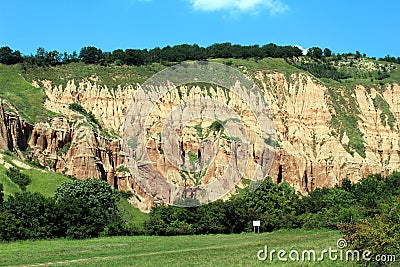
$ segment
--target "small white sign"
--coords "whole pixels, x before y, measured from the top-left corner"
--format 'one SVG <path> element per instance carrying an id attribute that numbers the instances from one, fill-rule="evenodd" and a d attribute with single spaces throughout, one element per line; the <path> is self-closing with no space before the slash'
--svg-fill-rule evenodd
<path id="1" fill-rule="evenodd" d="M 260 220 L 256 220 L 258 221 L 253 221 L 253 227 L 260 227 Z"/>

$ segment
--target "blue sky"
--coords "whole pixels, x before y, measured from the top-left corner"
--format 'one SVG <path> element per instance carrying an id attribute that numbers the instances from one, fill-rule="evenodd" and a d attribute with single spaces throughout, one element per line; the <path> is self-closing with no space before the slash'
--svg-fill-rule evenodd
<path id="1" fill-rule="evenodd" d="M 9 46 L 26 54 L 35 53 L 38 47 L 63 52 L 79 51 L 82 47 L 91 45 L 109 51 L 120 48 L 151 48 L 185 43 L 206 46 L 219 42 L 229 42 L 242 45 L 275 43 L 279 45 L 299 45 L 305 49 L 312 46 L 327 47 L 334 52 L 353 52 L 357 50 L 370 56 L 382 57 L 386 55 L 400 56 L 400 1 L 396 0 L 369 1 L 347 0 L 326 1 L 316 0 L 143 0 L 46 0 L 39 1 L 30 0 L 0 0 L 0 46 Z"/>

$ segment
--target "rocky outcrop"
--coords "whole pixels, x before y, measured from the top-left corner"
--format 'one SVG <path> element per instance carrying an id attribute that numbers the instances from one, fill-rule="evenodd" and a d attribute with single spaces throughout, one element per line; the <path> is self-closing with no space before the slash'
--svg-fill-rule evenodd
<path id="1" fill-rule="evenodd" d="M 115 188 L 133 192 L 135 196 L 130 199 L 133 205 L 145 211 L 150 209 L 153 204 L 152 198 L 145 193 L 135 182 L 125 166 L 125 157 L 122 148 L 122 141 L 119 139 L 109 139 L 99 134 L 85 121 L 74 121 L 74 123 L 64 117 L 57 117 L 50 120 L 50 122 L 40 122 L 32 125 L 23 121 L 18 114 L 4 111 L 3 102 L 0 100 L 0 150 L 5 151 L 7 150 L 16 152 L 22 157 L 27 156 L 29 159 L 49 168 L 50 170 L 70 176 L 78 178 L 94 178 L 101 179 L 106 181 Z"/>
<path id="2" fill-rule="evenodd" d="M 16 150 L 14 151 L 26 150 L 28 146 L 27 140 L 31 133 L 33 126 L 23 121 L 18 114 L 13 113 L 4 111 L 3 102 L 0 98 L 0 150 L 4 151 L 5 150 Z"/>
<path id="3" fill-rule="evenodd" d="M 386 174 L 400 168 L 400 139 L 399 135 L 400 89 L 398 84 L 386 85 L 380 88 L 369 88 L 359 85 L 355 87 L 351 96 L 358 111 L 357 125 L 361 132 L 360 138 L 365 146 L 365 157 L 346 149 L 349 142 L 348 132 L 339 133 L 331 123 L 337 111 L 332 107 L 332 100 L 328 90 L 337 90 L 323 85 L 307 74 L 294 74 L 288 77 L 279 73 L 260 72 L 253 73 L 252 77 L 263 91 L 272 111 L 278 136 L 279 145 L 270 174 L 277 183 L 285 179 L 298 190 L 304 192 L 320 187 L 338 185 L 345 178 L 355 181 L 372 173 L 381 173 Z M 65 88 L 53 85 L 48 81 L 44 83 L 46 93 L 49 97 L 45 105 L 54 111 L 58 112 L 69 103 L 79 101 L 86 108 L 93 111 L 103 124 L 112 127 L 121 133 L 123 123 L 122 119 L 130 98 L 135 90 L 134 86 L 119 87 L 112 91 L 88 80 L 75 85 L 75 81 L 70 81 Z M 149 123 L 153 123 L 151 141 L 148 145 L 153 163 L 161 173 L 172 180 L 179 180 L 178 173 L 171 174 L 173 168 L 158 151 L 160 146 L 157 135 L 161 130 L 155 122 L 164 120 L 174 107 L 180 104 L 179 93 L 175 91 L 165 96 L 154 112 L 154 116 Z M 219 102 L 228 103 L 231 108 L 241 109 L 245 108 L 235 96 L 217 88 L 205 90 L 191 88 L 185 100 L 201 95 L 208 95 Z M 193 128 L 188 130 L 184 144 L 186 151 L 196 152 L 200 141 Z M 378 95 L 388 104 L 388 111 L 393 114 L 395 119 L 390 124 L 381 119 L 383 110 L 373 103 Z M 230 148 L 226 145 L 221 145 L 223 152 L 218 154 L 217 166 L 211 166 L 215 173 L 221 172 Z"/>
<path id="4" fill-rule="evenodd" d="M 274 120 L 278 143 L 270 175 L 276 182 L 287 181 L 299 191 L 304 192 L 320 187 L 330 187 L 341 183 L 345 178 L 355 181 L 372 173 L 380 173 L 385 174 L 400 169 L 400 84 L 390 84 L 373 88 L 358 85 L 349 92 L 342 88 L 329 88 L 307 74 L 301 73 L 286 76 L 282 74 L 259 71 L 250 75 L 258 84 L 270 106 Z M 30 150 L 28 156 L 55 171 L 79 178 L 92 177 L 105 180 L 114 187 L 135 192 L 135 205 L 145 209 L 150 208 L 152 198 L 138 186 L 126 167 L 126 163 L 121 139 L 105 137 L 81 116 L 68 108 L 69 103 L 78 102 L 88 111 L 92 111 L 104 129 L 112 129 L 122 136 L 124 117 L 137 85 L 130 85 L 108 88 L 97 83 L 95 78 L 87 79 L 80 82 L 69 80 L 65 86 L 57 85 L 50 81 L 39 81 L 47 96 L 45 107 L 55 112 L 64 114 L 64 117 L 54 118 L 48 122 L 30 125 L 22 121 L 18 115 L 0 109 L 0 137 L 0 149 L 4 150 L 9 149 Z M 256 124 L 248 109 L 238 96 L 220 88 L 211 87 L 207 88 L 191 87 L 181 89 L 185 94 L 177 90 L 169 92 L 158 102 L 145 126 L 148 131 L 146 147 L 151 161 L 159 173 L 174 183 L 182 183 L 182 175 L 177 168 L 166 159 L 160 137 L 162 130 L 162 121 L 169 117 L 172 111 L 183 102 L 197 97 L 201 95 L 225 104 L 242 115 L 244 126 L 251 140 L 256 140 Z M 182 130 L 180 139 L 181 147 L 187 160 L 189 151 L 206 159 L 214 159 L 203 179 L 204 183 L 209 182 L 223 172 L 231 156 L 235 155 L 234 142 L 217 133 L 213 133 L 214 144 L 202 144 L 201 135 L 205 135 L 212 122 L 204 119 L 188 123 Z M 361 144 L 354 144 L 354 134 L 351 128 L 333 124 L 333 119 L 340 115 L 331 90 L 335 90 L 335 94 L 352 100 L 356 116 L 357 137 Z M 262 153 L 260 146 L 256 141 L 252 141 L 249 168 L 244 178 L 250 177 Z M 359 153 L 352 147 L 360 145 L 364 153 Z"/>
<path id="5" fill-rule="evenodd" d="M 277 152 L 271 174 L 275 181 L 286 180 L 300 191 L 312 190 L 318 187 L 330 187 L 340 183 L 345 178 L 355 181 L 372 173 L 378 173 L 387 174 L 393 171 L 400 171 L 400 135 L 399 128 L 400 88 L 398 84 L 387 85 L 382 88 L 369 88 L 359 85 L 355 87 L 352 97 L 356 100 L 353 104 L 359 114 L 357 124 L 361 132 L 360 138 L 365 146 L 365 157 L 345 149 L 349 142 L 347 132 L 355 129 L 346 129 L 342 136 L 335 134 L 336 129 L 332 122 L 332 117 L 337 115 L 333 107 L 328 90 L 341 90 L 334 88 L 329 88 L 316 81 L 311 77 L 305 74 L 296 74 L 291 76 L 289 80 L 283 74 L 272 74 L 266 75 L 260 72 L 254 76 L 261 82 L 274 114 L 280 147 Z M 386 112 L 394 114 L 396 119 L 390 124 L 379 116 L 385 111 L 373 104 L 378 96 L 388 104 Z"/>
<path id="6" fill-rule="evenodd" d="M 115 130 L 117 132 L 122 132 L 123 128 L 123 118 L 130 101 L 136 89 L 137 85 L 131 85 L 119 86 L 116 88 L 110 88 L 97 83 L 95 78 L 91 78 L 80 82 L 75 82 L 73 79 L 67 82 L 66 86 L 54 85 L 50 80 L 42 81 L 41 84 L 48 98 L 45 101 L 44 106 L 48 109 L 62 114 L 71 115 L 76 114 L 68 108 L 68 105 L 75 102 L 80 104 L 87 110 L 93 112 L 100 121 L 103 127 Z"/>
<path id="7" fill-rule="evenodd" d="M 103 136 L 93 129 L 92 126 L 85 121 L 78 120 L 73 123 L 64 117 L 53 118 L 49 123 L 40 122 L 34 125 L 29 143 L 30 150 L 28 156 L 32 160 L 37 162 L 59 173 L 78 178 L 95 178 L 107 181 L 111 186 L 120 190 L 131 191 L 136 196 L 131 199 L 132 203 L 143 210 L 148 210 L 152 205 L 152 200 L 135 182 L 125 166 L 125 157 L 122 147 L 122 141 L 118 139 L 110 139 Z"/>

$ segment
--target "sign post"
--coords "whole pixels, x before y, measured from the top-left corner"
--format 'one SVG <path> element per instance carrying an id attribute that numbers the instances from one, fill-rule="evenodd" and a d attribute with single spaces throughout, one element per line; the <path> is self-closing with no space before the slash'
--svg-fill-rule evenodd
<path id="1" fill-rule="evenodd" d="M 253 221 L 253 226 L 254 232 L 256 232 L 256 228 L 258 233 L 259 233 L 260 224 L 260 220 L 255 220 L 257 221 Z"/>

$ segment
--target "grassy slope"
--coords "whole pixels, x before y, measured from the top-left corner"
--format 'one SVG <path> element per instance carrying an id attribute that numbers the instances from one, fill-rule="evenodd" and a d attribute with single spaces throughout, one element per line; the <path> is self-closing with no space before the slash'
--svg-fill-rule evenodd
<path id="1" fill-rule="evenodd" d="M 280 58 L 265 58 L 257 60 L 252 58 L 247 59 L 213 59 L 209 61 L 225 64 L 235 68 L 241 68 L 241 66 L 245 66 L 247 73 L 253 73 L 257 71 L 274 71 L 282 73 L 288 76 L 292 74 L 301 72 L 301 70 L 287 63 L 284 59 Z"/>
<path id="2" fill-rule="evenodd" d="M 148 214 L 142 212 L 138 209 L 134 207 L 125 199 L 121 198 L 118 206 L 123 215 L 123 220 L 129 224 L 132 228 L 132 226 L 139 230 L 143 230 L 144 224 L 145 219 L 148 217 Z"/>
<path id="3" fill-rule="evenodd" d="M 9 195 L 13 195 L 18 192 L 21 192 L 21 190 L 18 185 L 12 182 L 8 176 L 6 176 L 6 173 L 7 169 L 2 165 L 0 165 L 0 183 L 3 184 L 3 192 L 5 196 L 6 200 Z"/>
<path id="4" fill-rule="evenodd" d="M 27 186 L 27 190 L 31 192 L 37 192 L 47 197 L 50 197 L 54 195 L 56 187 L 61 184 L 62 181 L 67 181 L 70 179 L 60 174 L 49 172 L 42 172 L 41 170 L 33 169 L 28 170 L 22 170 L 22 172 L 28 175 L 32 178 L 32 182 Z M 18 192 L 22 192 L 18 185 L 12 182 L 6 175 L 6 170 L 4 166 L 0 165 L 0 183 L 2 183 L 4 187 L 4 194 L 6 195 L 6 199 L 8 195 L 13 195 Z"/>
<path id="5" fill-rule="evenodd" d="M 70 178 L 63 175 L 53 172 L 49 172 L 36 169 L 29 169 L 25 170 L 22 170 L 22 172 L 30 176 L 33 181 L 27 186 L 27 190 L 33 192 L 37 192 L 47 197 L 53 196 L 57 187 L 64 181 L 69 181 Z"/>
<path id="6" fill-rule="evenodd" d="M 27 186 L 27 190 L 33 192 L 37 192 L 42 194 L 47 197 L 53 196 L 56 188 L 59 185 L 64 181 L 70 180 L 71 179 L 63 175 L 52 172 L 41 170 L 36 168 L 28 169 L 21 169 L 20 167 L 21 172 L 29 175 L 32 180 L 32 182 Z M 19 186 L 11 181 L 6 175 L 7 169 L 2 165 L 0 165 L 0 183 L 3 183 L 4 187 L 4 191 L 5 195 L 12 195 L 17 192 L 21 192 Z M 14 156 L 8 155 L 3 155 L 4 160 L 12 165 L 16 167 L 12 160 L 18 160 L 18 158 Z"/>
<path id="7" fill-rule="evenodd" d="M 21 172 L 29 175 L 32 180 L 32 182 L 27 186 L 27 190 L 31 192 L 37 192 L 47 197 L 53 197 L 57 187 L 64 181 L 68 181 L 71 179 L 63 175 L 53 172 L 43 170 L 35 168 L 31 169 L 21 169 Z M 123 219 L 131 225 L 135 227 L 139 230 L 143 228 L 143 223 L 147 215 L 136 208 L 129 204 L 127 200 L 121 199 L 119 206 L 123 214 Z M 3 191 L 5 195 L 5 199 L 7 199 L 9 195 L 13 195 L 18 192 L 22 192 L 18 185 L 12 182 L 9 177 L 6 176 L 6 172 L 7 170 L 4 166 L 0 164 L 0 183 L 4 185 Z M 3 155 L 4 160 L 12 165 L 16 167 L 12 160 L 18 160 L 15 156 L 7 155 Z"/>
<path id="8" fill-rule="evenodd" d="M 222 235 L 178 236 L 173 237 L 147 236 L 121 237 L 102 238 L 86 240 L 67 240 L 29 241 L 0 244 L 0 265 L 46 264 L 53 263 L 58 266 L 66 265 L 71 266 L 288 266 L 288 263 L 280 262 L 276 260 L 272 262 L 268 261 L 260 262 L 257 258 L 257 252 L 268 245 L 269 249 L 279 250 L 284 249 L 288 251 L 295 249 L 300 251 L 314 249 L 319 253 L 324 249 L 336 249 L 336 241 L 341 237 L 338 231 L 320 230 L 308 231 L 302 230 L 287 230 L 270 233 L 254 234 Z M 290 266 L 321 266 L 321 262 L 290 262 Z M 322 266 L 353 266 L 345 262 L 334 262 L 326 260 Z"/>
<path id="9" fill-rule="evenodd" d="M 43 107 L 43 103 L 45 96 L 44 92 L 40 89 L 34 87 L 29 83 L 19 74 L 20 70 L 19 65 L 7 66 L 0 64 L 0 98 L 5 99 L 12 103 L 18 110 L 23 118 L 29 122 L 34 122 L 42 120 L 53 114 L 49 111 Z"/>
<path id="10" fill-rule="evenodd" d="M 26 73 L 22 73 L 26 80 L 30 81 L 35 80 L 39 81 L 46 80 L 51 80 L 54 84 L 65 86 L 68 81 L 73 79 L 77 82 L 95 76 L 99 79 L 96 83 L 101 85 L 105 85 L 110 89 L 115 88 L 119 85 L 142 83 L 159 71 L 165 68 L 163 65 L 154 63 L 155 64 L 136 67 L 138 66 L 112 66 L 90 65 L 86 65 L 80 62 L 78 63 L 71 63 L 66 65 L 44 68 L 29 68 Z"/>

